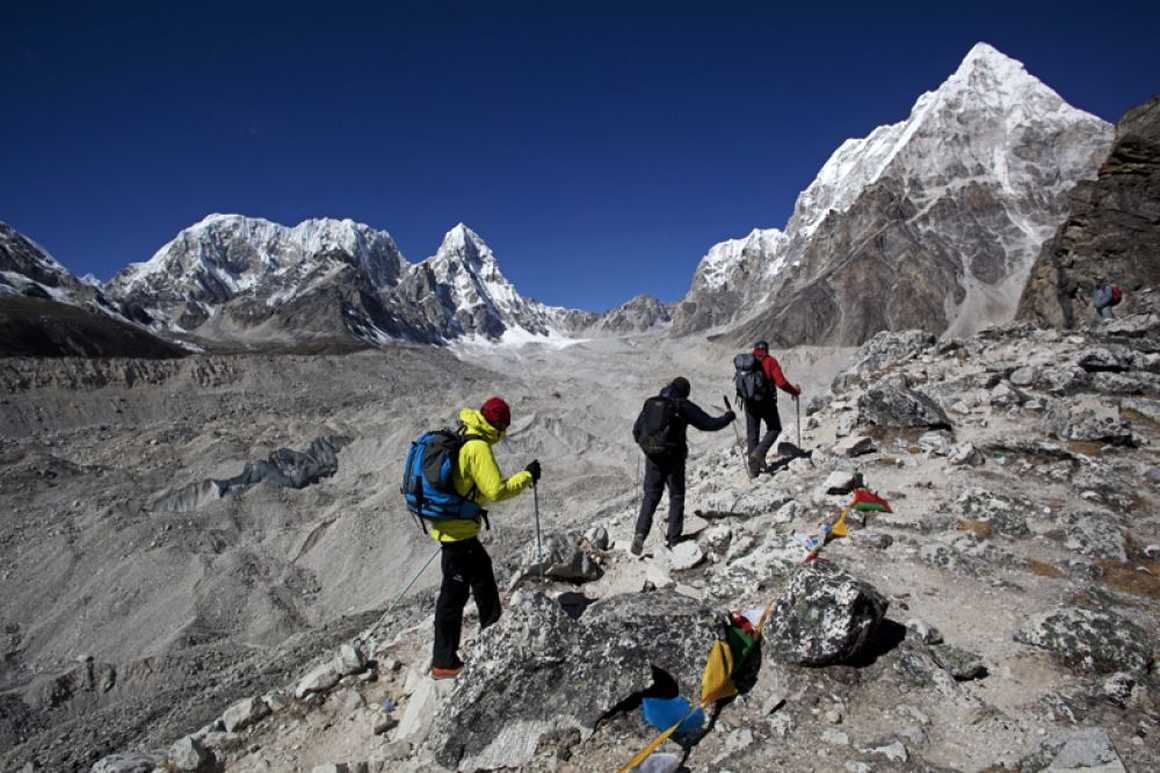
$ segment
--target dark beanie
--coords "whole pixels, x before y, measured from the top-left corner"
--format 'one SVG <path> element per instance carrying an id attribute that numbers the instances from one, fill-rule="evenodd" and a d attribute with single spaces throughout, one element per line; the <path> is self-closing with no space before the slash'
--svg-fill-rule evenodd
<path id="1" fill-rule="evenodd" d="M 508 404 L 502 399 L 498 397 L 491 397 L 483 403 L 480 411 L 485 420 L 495 428 L 502 432 L 511 424 L 511 413 Z"/>
<path id="2" fill-rule="evenodd" d="M 764 340 L 758 340 L 753 347 L 756 349 L 762 349 L 768 351 L 769 347 L 768 342 Z"/>
<path id="3" fill-rule="evenodd" d="M 671 382 L 671 386 L 676 394 L 683 399 L 688 398 L 691 392 L 691 385 L 687 378 L 681 377 L 677 377 Z"/>

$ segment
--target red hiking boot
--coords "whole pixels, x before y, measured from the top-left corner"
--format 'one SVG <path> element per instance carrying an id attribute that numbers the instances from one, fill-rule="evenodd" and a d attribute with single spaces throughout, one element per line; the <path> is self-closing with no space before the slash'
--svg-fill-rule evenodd
<path id="1" fill-rule="evenodd" d="M 431 672 L 431 678 L 437 680 L 452 679 L 456 678 L 463 669 L 463 664 L 449 667 L 432 667 Z"/>

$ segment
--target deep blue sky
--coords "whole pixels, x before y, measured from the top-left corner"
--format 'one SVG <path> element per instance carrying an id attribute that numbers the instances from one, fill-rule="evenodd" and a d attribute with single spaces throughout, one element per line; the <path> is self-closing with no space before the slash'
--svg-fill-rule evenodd
<path id="1" fill-rule="evenodd" d="M 776 4 L 618 4 L 566 14 L 562 3 L 277 4 L 212 3 L 17 3 L 5 7 L 0 55 L 0 218 L 40 242 L 73 271 L 106 278 L 127 262 L 146 259 L 181 228 L 212 212 L 240 212 L 291 224 L 310 216 L 350 217 L 390 231 L 412 261 L 432 254 L 446 230 L 461 220 L 485 237 L 522 293 L 550 302 L 600 310 L 645 290 L 671 302 L 685 292 L 698 259 L 712 243 L 762 227 L 783 227 L 797 195 L 841 140 L 905 118 L 915 98 L 950 75 L 974 41 L 986 40 L 1024 64 L 1071 103 L 1112 121 L 1160 89 L 1160 3 L 915 3 L 914 8 L 808 3 L 788 11 Z"/>

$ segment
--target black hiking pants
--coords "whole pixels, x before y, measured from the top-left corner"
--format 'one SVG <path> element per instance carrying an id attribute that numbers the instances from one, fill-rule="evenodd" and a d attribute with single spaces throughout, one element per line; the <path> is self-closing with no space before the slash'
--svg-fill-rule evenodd
<path id="1" fill-rule="evenodd" d="M 747 435 L 747 448 L 750 470 L 756 472 L 765 462 L 766 456 L 779 436 L 782 428 L 776 400 L 768 400 L 758 403 L 746 403 L 745 408 Z M 761 435 L 761 426 L 764 421 L 767 430 L 764 436 Z"/>
<path id="2" fill-rule="evenodd" d="M 636 533 L 646 535 L 650 532 L 655 512 L 665 488 L 668 487 L 669 507 L 666 541 L 672 544 L 679 539 L 683 531 L 685 491 L 685 457 L 681 455 L 672 457 L 645 457 L 645 467 L 641 508 L 635 528 Z"/>
<path id="3" fill-rule="evenodd" d="M 478 539 L 474 537 L 463 541 L 442 543 L 441 563 L 443 579 L 435 610 L 434 629 L 433 667 L 448 668 L 459 665 L 458 650 L 460 643 L 463 614 L 469 595 L 473 595 L 479 613 L 481 630 L 497 622 L 501 614 L 501 603 L 490 557 Z"/>

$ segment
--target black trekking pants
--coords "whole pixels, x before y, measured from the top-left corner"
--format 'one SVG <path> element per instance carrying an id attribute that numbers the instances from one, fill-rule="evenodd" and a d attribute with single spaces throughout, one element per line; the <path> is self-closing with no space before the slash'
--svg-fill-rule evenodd
<path id="1" fill-rule="evenodd" d="M 782 430 L 776 400 L 768 400 L 760 403 L 746 403 L 745 408 L 747 435 L 747 449 L 750 469 L 755 470 L 765 463 L 765 458 L 780 434 Z M 764 421 L 767 429 L 765 436 L 761 436 L 761 425 Z"/>
<path id="2" fill-rule="evenodd" d="M 442 543 L 441 563 L 443 579 L 435 610 L 434 631 L 433 667 L 449 668 L 459 665 L 458 651 L 461 635 L 463 612 L 469 596 L 473 594 L 479 614 L 481 630 L 497 622 L 501 614 L 501 604 L 491 560 L 478 538 L 474 537 L 463 541 Z"/>
<path id="3" fill-rule="evenodd" d="M 684 516 L 685 486 L 685 457 L 681 455 L 669 458 L 655 458 L 646 456 L 641 508 L 635 528 L 636 533 L 646 535 L 651 531 L 654 514 L 667 485 L 669 495 L 669 509 L 666 536 L 666 541 L 672 543 L 682 535 Z"/>

